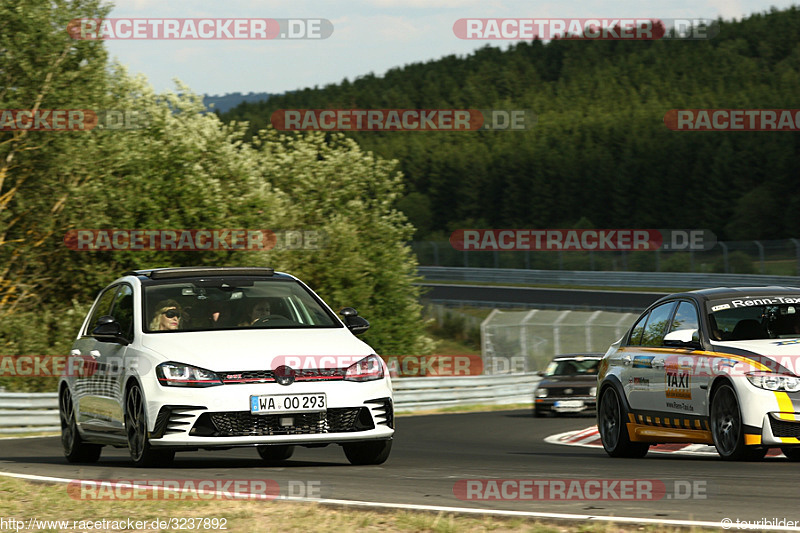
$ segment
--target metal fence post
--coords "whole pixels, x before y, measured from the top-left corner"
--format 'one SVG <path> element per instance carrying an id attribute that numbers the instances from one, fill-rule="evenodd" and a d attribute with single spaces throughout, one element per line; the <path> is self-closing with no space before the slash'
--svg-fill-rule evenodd
<path id="1" fill-rule="evenodd" d="M 718 241 L 718 243 L 721 247 L 723 250 L 724 273 L 729 273 L 728 247 L 724 242 L 720 241 Z"/>
<path id="2" fill-rule="evenodd" d="M 760 269 L 759 270 L 761 274 L 765 274 L 765 259 L 764 246 L 757 240 L 754 241 L 759 250 Z"/>
<path id="3" fill-rule="evenodd" d="M 800 241 L 798 241 L 798 239 L 793 238 L 789 239 L 793 242 L 796 248 L 796 267 L 797 275 L 800 276 Z"/>

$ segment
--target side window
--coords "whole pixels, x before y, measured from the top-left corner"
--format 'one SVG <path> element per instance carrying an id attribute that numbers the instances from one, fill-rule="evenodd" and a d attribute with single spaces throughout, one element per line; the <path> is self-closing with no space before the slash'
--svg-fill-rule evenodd
<path id="1" fill-rule="evenodd" d="M 643 335 L 642 341 L 642 345 L 647 346 L 661 346 L 663 342 L 663 338 L 667 330 L 667 326 L 674 310 L 676 304 L 674 301 L 660 305 L 652 310 L 648 318 Z"/>
<path id="2" fill-rule="evenodd" d="M 694 334 L 693 339 L 699 340 L 699 321 L 697 310 L 695 309 L 694 305 L 686 301 L 680 301 L 670 328 L 670 332 L 678 330 L 697 329 L 698 333 Z"/>
<path id="3" fill-rule="evenodd" d="M 644 316 L 640 318 L 636 324 L 632 327 L 630 339 L 628 344 L 634 346 L 641 345 L 642 335 L 646 321 L 649 315 L 645 314 Z"/>
<path id="4" fill-rule="evenodd" d="M 122 334 L 127 340 L 133 340 L 133 292 L 131 286 L 123 283 L 118 291 L 115 299 L 113 308 L 111 313 L 120 325 Z"/>
<path id="5" fill-rule="evenodd" d="M 100 297 L 92 311 L 90 319 L 87 325 L 86 335 L 89 335 L 96 325 L 99 318 L 105 315 L 109 315 L 110 313 L 111 306 L 118 288 L 118 285 L 107 289 Z"/>

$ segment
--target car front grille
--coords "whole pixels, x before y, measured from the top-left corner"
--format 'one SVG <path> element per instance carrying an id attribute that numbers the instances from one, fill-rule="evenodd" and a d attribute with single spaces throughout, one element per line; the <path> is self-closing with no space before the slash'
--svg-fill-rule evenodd
<path id="1" fill-rule="evenodd" d="M 776 437 L 789 437 L 800 438 L 800 422 L 783 420 L 775 418 L 774 416 L 770 416 L 770 423 L 772 434 Z"/>
<path id="2" fill-rule="evenodd" d="M 589 396 L 591 387 L 554 387 L 550 385 L 544 386 L 548 391 L 548 397 L 560 397 L 583 396 Z M 566 392 L 567 390 L 571 390 L 571 392 Z"/>
<path id="3" fill-rule="evenodd" d="M 364 407 L 355 408 L 333 408 L 321 413 L 293 413 L 262 415 L 254 415 L 247 411 L 205 413 L 199 418 L 189 435 L 219 437 L 289 435 L 297 435 L 354 432 L 371 430 L 375 427 L 368 408 Z"/>
<path id="4" fill-rule="evenodd" d="M 273 370 L 255 370 L 253 371 L 230 371 L 216 372 L 221 378 L 223 384 L 227 385 L 261 383 L 272 383 L 276 382 Z M 346 369 L 306 369 L 304 370 L 296 370 L 295 382 L 344 380 Z"/>

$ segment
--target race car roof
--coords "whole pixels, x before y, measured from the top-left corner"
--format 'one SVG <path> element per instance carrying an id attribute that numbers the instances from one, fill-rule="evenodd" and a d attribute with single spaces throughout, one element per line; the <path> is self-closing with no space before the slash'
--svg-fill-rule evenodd
<path id="1" fill-rule="evenodd" d="M 704 302 L 711 300 L 721 300 L 735 298 L 740 298 L 759 297 L 777 295 L 791 295 L 800 297 L 800 288 L 796 287 L 772 286 L 757 286 L 755 287 L 722 287 L 703 289 L 680 293 L 676 293 L 664 296 L 654 303 L 651 307 L 666 300 L 680 297 L 698 300 Z"/>

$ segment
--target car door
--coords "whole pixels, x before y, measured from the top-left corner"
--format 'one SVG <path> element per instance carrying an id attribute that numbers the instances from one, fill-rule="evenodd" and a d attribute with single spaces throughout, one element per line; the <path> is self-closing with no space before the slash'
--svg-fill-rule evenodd
<path id="1" fill-rule="evenodd" d="M 696 372 L 697 369 L 709 368 L 708 358 L 698 349 L 678 347 L 671 347 L 669 352 L 654 359 L 654 365 L 663 369 L 662 380 L 660 387 L 662 410 L 670 413 L 700 415 L 706 414 L 707 408 L 705 398 L 705 389 L 708 385 L 708 372 Z M 680 300 L 678 305 L 668 333 L 684 330 L 695 330 L 693 340 L 700 342 L 699 314 L 694 303 L 687 300 Z"/>
<path id="2" fill-rule="evenodd" d="M 663 404 L 663 392 L 664 374 L 663 361 L 666 354 L 663 348 L 663 338 L 666 333 L 676 306 L 676 301 L 672 300 L 659 305 L 651 310 L 642 329 L 641 338 L 635 346 L 631 345 L 627 351 L 629 358 L 625 361 L 628 368 L 627 379 L 628 395 L 631 408 L 635 410 L 652 411 L 662 410 Z"/>
<path id="3" fill-rule="evenodd" d="M 128 346 L 122 343 L 97 341 L 96 348 L 99 352 L 96 391 L 97 408 L 100 412 L 98 419 L 103 430 L 114 433 L 124 434 L 124 425 L 122 404 L 123 400 L 122 382 L 128 349 Z M 129 284 L 124 283 L 119 285 L 109 314 L 119 323 L 122 336 L 130 343 L 133 339 L 133 315 L 134 311 L 133 294 L 133 289 Z"/>
<path id="4" fill-rule="evenodd" d="M 98 348 L 98 341 L 91 336 L 91 332 L 96 325 L 99 318 L 110 313 L 119 286 L 115 285 L 104 290 L 95 301 L 80 337 L 74 342 L 70 354 L 74 368 L 76 368 L 73 391 L 77 423 L 88 429 L 94 429 L 98 422 L 98 415 L 100 411 L 98 405 L 98 384 L 95 379 L 101 354 Z"/>
<path id="5" fill-rule="evenodd" d="M 623 386 L 628 403 L 633 407 L 643 405 L 645 395 L 648 387 L 641 375 L 641 364 L 639 360 L 643 332 L 649 316 L 649 312 L 641 316 L 632 328 L 626 345 L 619 350 L 612 358 L 612 362 L 618 369 L 620 380 Z M 633 363 L 636 357 L 637 362 Z"/>

